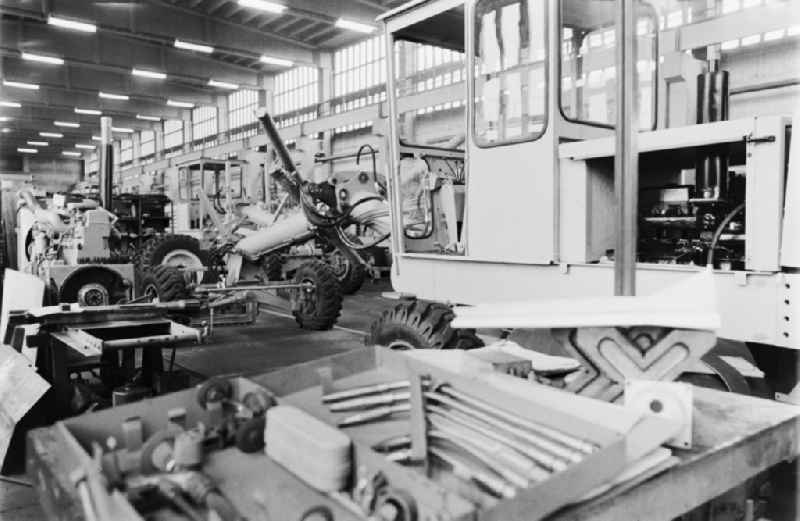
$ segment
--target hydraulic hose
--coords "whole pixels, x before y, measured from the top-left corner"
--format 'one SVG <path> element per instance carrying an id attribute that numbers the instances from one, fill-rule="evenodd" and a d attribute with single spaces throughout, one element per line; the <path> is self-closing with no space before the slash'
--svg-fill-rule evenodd
<path id="1" fill-rule="evenodd" d="M 731 212 L 727 214 L 715 232 L 709 247 L 709 250 L 707 256 L 707 266 L 713 267 L 714 253 L 717 243 L 724 230 L 736 215 L 745 208 L 745 203 L 743 202 L 732 210 Z"/>

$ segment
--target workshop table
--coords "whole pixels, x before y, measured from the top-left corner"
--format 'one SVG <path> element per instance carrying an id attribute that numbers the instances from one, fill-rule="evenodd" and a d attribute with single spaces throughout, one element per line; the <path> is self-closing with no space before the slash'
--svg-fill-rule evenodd
<path id="1" fill-rule="evenodd" d="M 682 515 L 739 485 L 761 472 L 782 462 L 795 459 L 800 453 L 800 408 L 782 403 L 730 393 L 694 387 L 693 448 L 689 450 L 674 450 L 679 462 L 667 470 L 633 487 L 622 485 L 588 502 L 570 507 L 551 517 L 554 521 L 573 521 L 670 520 Z"/>

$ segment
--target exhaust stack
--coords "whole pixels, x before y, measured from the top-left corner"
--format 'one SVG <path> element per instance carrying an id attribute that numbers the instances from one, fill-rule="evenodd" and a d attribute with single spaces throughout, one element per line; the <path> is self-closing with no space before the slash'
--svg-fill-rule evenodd
<path id="1" fill-rule="evenodd" d="M 100 118 L 101 130 L 101 142 L 99 164 L 99 189 L 102 207 L 107 210 L 111 211 L 112 203 L 113 179 L 113 149 L 112 126 L 112 118 L 104 116 Z"/>

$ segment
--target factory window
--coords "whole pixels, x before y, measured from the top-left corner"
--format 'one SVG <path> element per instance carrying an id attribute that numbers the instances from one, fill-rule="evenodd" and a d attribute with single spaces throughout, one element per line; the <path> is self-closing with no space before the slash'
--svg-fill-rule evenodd
<path id="1" fill-rule="evenodd" d="M 537 139 L 546 128 L 547 89 L 546 79 L 547 65 L 545 2 L 537 2 L 482 0 L 477 3 L 475 14 L 476 33 L 474 130 L 476 145 L 481 146 L 495 146 L 500 144 Z"/>
<path id="2" fill-rule="evenodd" d="M 257 117 L 256 112 L 259 106 L 259 94 L 257 90 L 243 89 L 228 95 L 228 115 L 230 134 L 230 140 L 239 139 L 257 134 L 258 132 Z"/>
<path id="3" fill-rule="evenodd" d="M 317 68 L 301 66 L 275 76 L 274 110 L 277 124 L 282 127 L 313 119 L 317 116 L 316 106 L 319 101 L 319 93 L 318 88 L 319 72 Z"/>
<path id="4" fill-rule="evenodd" d="M 616 64 L 615 15 L 613 3 L 595 10 L 588 10 L 583 0 L 561 0 L 561 66 L 560 107 L 565 119 L 597 126 L 613 127 L 616 119 L 616 95 L 617 83 Z M 654 13 L 642 13 L 637 23 L 638 55 L 636 71 L 638 79 L 639 124 L 641 129 L 652 129 L 656 120 L 656 102 L 654 94 L 657 75 L 657 19 Z M 677 15 L 671 21 L 677 24 Z"/>
<path id="5" fill-rule="evenodd" d="M 124 139 L 120 141 L 120 165 L 126 165 L 131 163 L 133 159 L 133 143 L 132 139 Z"/>
<path id="6" fill-rule="evenodd" d="M 332 108 L 334 113 L 343 112 L 385 100 L 386 92 L 384 87 L 386 80 L 385 50 L 386 44 L 385 36 L 378 36 L 345 48 L 337 50 L 334 54 L 334 95 L 336 99 Z"/>
<path id="7" fill-rule="evenodd" d="M 152 131 L 142 131 L 140 134 L 140 158 L 146 163 L 152 161 L 155 154 L 155 133 Z"/>
<path id="8" fill-rule="evenodd" d="M 192 138 L 195 150 L 207 146 L 216 144 L 217 128 L 217 107 L 213 106 L 197 107 L 192 110 Z"/>
<path id="9" fill-rule="evenodd" d="M 166 120 L 163 124 L 165 156 L 169 157 L 181 152 L 184 142 L 183 121 L 179 120 Z"/>

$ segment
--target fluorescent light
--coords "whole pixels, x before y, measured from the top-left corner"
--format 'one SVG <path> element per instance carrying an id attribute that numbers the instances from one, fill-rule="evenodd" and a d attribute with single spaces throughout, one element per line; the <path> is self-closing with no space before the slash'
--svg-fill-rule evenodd
<path id="1" fill-rule="evenodd" d="M 108 93 L 100 91 L 98 95 L 101 98 L 117 100 L 125 100 L 125 101 L 129 100 L 129 96 L 127 95 Z"/>
<path id="2" fill-rule="evenodd" d="M 20 108 L 21 104 L 17 102 L 4 101 L 0 101 L 0 106 L 14 108 Z"/>
<path id="3" fill-rule="evenodd" d="M 78 114 L 93 115 L 100 115 L 103 113 L 99 110 L 93 109 L 85 109 L 75 107 L 74 112 Z"/>
<path id="4" fill-rule="evenodd" d="M 49 24 L 64 28 L 90 33 L 95 33 L 98 27 L 94 24 L 53 16 L 51 15 L 48 19 Z"/>
<path id="5" fill-rule="evenodd" d="M 75 148 L 89 150 L 95 150 L 96 148 L 96 146 L 95 145 L 83 144 L 75 144 Z"/>
<path id="6" fill-rule="evenodd" d="M 12 130 L 9 128 L 3 128 L 2 131 L 2 133 L 10 133 Z"/>
<path id="7" fill-rule="evenodd" d="M 73 128 L 79 128 L 81 124 L 73 122 L 58 121 L 54 121 L 54 126 Z"/>
<path id="8" fill-rule="evenodd" d="M 336 27 L 349 30 L 356 32 L 367 34 L 373 33 L 376 29 L 374 26 L 350 20 L 343 18 L 339 18 L 335 24 Z"/>
<path id="9" fill-rule="evenodd" d="M 101 137 L 96 135 L 92 135 L 92 138 L 90 138 L 94 141 L 102 141 L 102 139 Z"/>
<path id="10" fill-rule="evenodd" d="M 160 117 L 153 116 L 149 116 L 137 114 L 136 119 L 148 121 L 153 121 L 158 122 L 162 121 Z"/>
<path id="11" fill-rule="evenodd" d="M 286 10 L 287 6 L 280 4 L 264 0 L 238 0 L 239 5 L 278 14 L 282 13 Z"/>
<path id="12" fill-rule="evenodd" d="M 237 90 L 239 87 L 239 85 L 232 83 L 210 79 L 208 83 L 209 86 L 219 88 L 231 90 Z"/>
<path id="13" fill-rule="evenodd" d="M 112 131 L 114 132 L 121 133 L 132 133 L 135 131 L 134 130 L 130 128 L 118 127 L 112 127 Z"/>
<path id="14" fill-rule="evenodd" d="M 40 147 L 44 147 L 49 145 L 49 143 L 45 141 L 27 141 L 28 145 Z"/>
<path id="15" fill-rule="evenodd" d="M 63 138 L 63 134 L 59 133 L 49 132 L 39 132 L 39 135 L 43 137 L 58 138 Z"/>
<path id="16" fill-rule="evenodd" d="M 34 148 L 17 148 L 17 151 L 21 153 L 35 154 L 38 153 L 38 150 Z"/>
<path id="17" fill-rule="evenodd" d="M 82 155 L 82 153 L 81 152 L 73 151 L 62 151 L 62 155 L 72 157 L 81 157 Z"/>
<path id="18" fill-rule="evenodd" d="M 168 106 L 183 108 L 193 108 L 195 105 L 192 103 L 173 100 L 169 99 L 171 100 L 166 101 Z"/>
<path id="19" fill-rule="evenodd" d="M 131 73 L 136 76 L 144 77 L 154 79 L 166 79 L 167 74 L 162 72 L 145 70 L 141 69 L 133 68 Z"/>
<path id="20" fill-rule="evenodd" d="M 12 119 L 11 117 L 5 116 L 0 116 L 0 122 L 6 122 Z"/>
<path id="21" fill-rule="evenodd" d="M 176 48 L 195 51 L 203 53 L 210 54 L 214 52 L 214 47 L 207 45 L 197 44 L 176 39 L 174 45 Z"/>
<path id="22" fill-rule="evenodd" d="M 264 63 L 269 64 L 287 67 L 293 66 L 294 62 L 287 59 L 278 58 L 265 55 L 260 56 L 260 61 Z"/>
<path id="23" fill-rule="evenodd" d="M 23 89 L 32 90 L 39 90 L 39 85 L 24 82 L 5 80 L 3 80 L 3 85 L 7 87 L 19 88 Z"/>
<path id="24" fill-rule="evenodd" d="M 62 65 L 65 63 L 63 59 L 58 57 L 42 55 L 33 53 L 26 52 L 22 52 L 21 55 L 22 59 L 30 61 L 34 61 L 44 63 L 58 65 Z"/>

